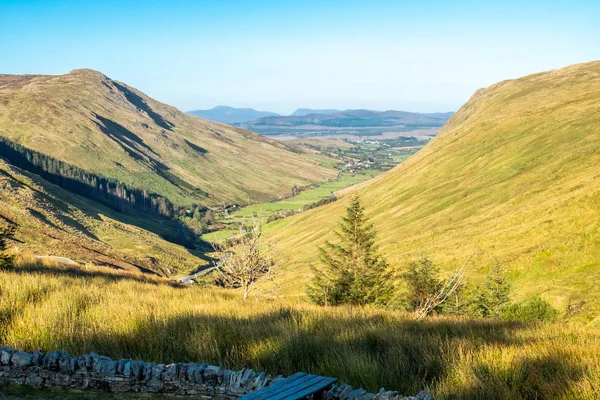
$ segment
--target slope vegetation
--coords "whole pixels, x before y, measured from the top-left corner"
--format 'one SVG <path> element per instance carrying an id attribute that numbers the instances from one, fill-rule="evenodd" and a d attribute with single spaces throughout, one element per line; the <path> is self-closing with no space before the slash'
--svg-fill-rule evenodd
<path id="1" fill-rule="evenodd" d="M 600 101 L 600 62 L 592 62 L 506 81 L 478 91 L 444 126 L 438 137 L 417 154 L 396 168 L 353 191 L 360 195 L 379 234 L 379 242 L 396 268 L 402 268 L 407 261 L 426 253 L 447 270 L 454 268 L 476 249 L 483 250 L 477 269 L 481 272 L 496 257 L 508 267 L 519 297 L 540 294 L 562 309 L 573 301 L 586 300 L 590 318 L 597 316 L 600 281 Z M 308 264 L 316 260 L 316 246 L 333 237 L 332 230 L 348 203 L 346 199 L 271 225 L 272 234 L 282 250 L 290 255 L 293 261 L 283 279 L 291 293 L 299 293 L 298 278 L 309 279 Z"/>
<path id="2" fill-rule="evenodd" d="M 26 256 L 54 256 L 67 257 L 82 265 L 90 263 L 115 269 L 136 272 L 154 273 L 166 276 L 195 269 L 205 262 L 189 250 L 163 239 L 159 234 L 166 236 L 179 230 L 175 221 L 164 219 L 146 218 L 140 228 L 141 218 L 136 219 L 121 214 L 62 189 L 33 174 L 28 173 L 8 164 L 0 159 L 0 229 L 10 226 L 16 228 L 15 237 L 11 244 L 11 251 Z M 179 238 L 168 238 L 174 240 Z"/>
<path id="3" fill-rule="evenodd" d="M 32 75 L 0 75 L 0 138 L 52 157 L 50 164 L 65 162 L 68 169 L 79 168 L 86 172 L 97 174 L 89 179 L 111 178 L 123 185 L 165 198 L 176 206 L 195 204 L 240 203 L 265 200 L 289 191 L 293 185 L 301 185 L 335 176 L 334 170 L 323 166 L 315 157 L 297 153 L 282 144 L 241 129 L 203 120 L 156 101 L 126 84 L 114 81 L 98 72 L 90 70 L 75 70 L 66 75 L 54 76 Z"/>

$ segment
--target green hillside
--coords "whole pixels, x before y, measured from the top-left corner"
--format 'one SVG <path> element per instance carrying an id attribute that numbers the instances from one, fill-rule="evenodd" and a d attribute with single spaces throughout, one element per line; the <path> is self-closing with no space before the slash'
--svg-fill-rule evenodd
<path id="1" fill-rule="evenodd" d="M 126 185 L 165 197 L 176 206 L 195 204 L 205 205 L 264 201 L 287 192 L 295 185 L 303 185 L 333 177 L 336 173 L 326 158 L 300 153 L 278 142 L 264 138 L 248 131 L 200 119 L 154 100 L 130 86 L 113 80 L 98 72 L 84 69 L 57 76 L 33 75 L 0 75 L 0 137 L 17 143 L 27 149 L 34 150 L 94 174 L 114 179 Z"/>
<path id="2" fill-rule="evenodd" d="M 447 270 L 454 268 L 476 249 L 482 249 L 474 277 L 496 257 L 508 266 L 517 296 L 523 298 L 538 293 L 561 309 L 576 301 L 587 301 L 588 319 L 598 316 L 600 277 L 600 95 L 600 62 L 591 62 L 502 82 L 478 91 L 445 125 L 437 138 L 404 163 L 353 192 L 360 194 L 377 231 L 382 248 L 395 268 L 400 268 L 424 252 Z M 281 279 L 288 293 L 301 293 L 303 287 L 297 282 L 309 279 L 308 263 L 316 261 L 316 247 L 326 239 L 335 239 L 332 230 L 349 202 L 347 197 L 340 201 L 270 225 L 271 236 L 292 260 Z"/>
<path id="3" fill-rule="evenodd" d="M 83 265 L 88 263 L 133 272 L 157 273 L 164 276 L 174 275 L 192 270 L 205 263 L 201 258 L 184 248 L 163 239 L 160 235 L 165 236 L 177 231 L 176 222 L 167 220 L 147 219 L 128 217 L 50 184 L 36 175 L 25 172 L 8 164 L 0 159 L 0 230 L 10 225 L 16 227 L 15 240 L 11 241 L 10 251 L 26 258 L 36 256 L 52 256 L 67 257 Z"/>

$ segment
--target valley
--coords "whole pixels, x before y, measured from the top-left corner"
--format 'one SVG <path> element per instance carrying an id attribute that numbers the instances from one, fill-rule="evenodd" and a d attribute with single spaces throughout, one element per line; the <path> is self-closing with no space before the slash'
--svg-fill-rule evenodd
<path id="1" fill-rule="evenodd" d="M 502 81 L 477 91 L 456 113 L 414 113 L 395 111 L 299 109 L 290 115 L 221 106 L 186 114 L 96 70 L 80 69 L 61 75 L 0 75 L 0 397 L 45 399 L 57 395 L 40 387 L 76 387 L 76 379 L 105 377 L 95 388 L 164 394 L 199 395 L 198 386 L 216 400 L 230 386 L 251 393 L 278 385 L 272 378 L 301 372 L 340 379 L 327 400 L 382 400 L 435 399 L 591 399 L 600 397 L 600 171 L 600 62 L 594 61 Z M 69 351 L 75 358 L 52 359 L 57 350 Z M 136 394 L 109 394 L 106 398 L 138 398 Z M 225 373 L 227 369 L 241 370 L 238 381 Z M 227 394 L 227 400 L 241 397 L 241 391 Z M 190 390 L 181 393 L 174 381 Z M 130 362 L 143 359 L 145 368 Z"/>

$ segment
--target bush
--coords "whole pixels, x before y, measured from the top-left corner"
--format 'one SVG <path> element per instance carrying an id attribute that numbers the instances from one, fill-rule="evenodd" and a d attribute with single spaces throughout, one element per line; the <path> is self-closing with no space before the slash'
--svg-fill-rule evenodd
<path id="1" fill-rule="evenodd" d="M 554 321 L 557 319 L 559 312 L 555 309 L 545 300 L 538 296 L 535 296 L 523 302 L 509 305 L 503 311 L 502 318 L 506 320 L 519 321 Z"/>

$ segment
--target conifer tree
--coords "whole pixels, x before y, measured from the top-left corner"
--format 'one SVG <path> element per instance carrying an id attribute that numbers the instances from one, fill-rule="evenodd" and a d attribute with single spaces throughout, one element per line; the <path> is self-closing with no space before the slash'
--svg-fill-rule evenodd
<path id="1" fill-rule="evenodd" d="M 478 316 L 486 318 L 496 318 L 500 316 L 505 307 L 510 304 L 510 292 L 511 288 L 506 275 L 506 272 L 499 261 L 496 261 L 486 276 L 481 284 L 477 286 L 470 303 L 472 311 Z"/>
<path id="2" fill-rule="evenodd" d="M 7 241 L 14 236 L 14 227 L 10 227 L 0 231 L 0 269 L 11 267 L 13 262 L 14 256 L 5 254 L 5 252 L 8 247 Z"/>
<path id="3" fill-rule="evenodd" d="M 364 209 L 360 203 L 360 199 L 356 196 L 351 199 L 351 204 L 346 210 L 346 214 L 343 218 L 336 233 L 339 240 L 338 244 L 327 242 L 324 246 L 319 248 L 320 266 L 311 266 L 314 275 L 311 285 L 307 287 L 307 294 L 313 302 L 322 305 L 332 305 L 349 304 L 360 305 L 376 303 L 382 304 L 386 302 L 391 293 L 391 287 L 387 281 L 389 277 L 385 274 L 389 263 L 379 254 L 375 241 L 376 233 L 373 229 L 373 225 L 368 223 L 364 214 Z"/>

